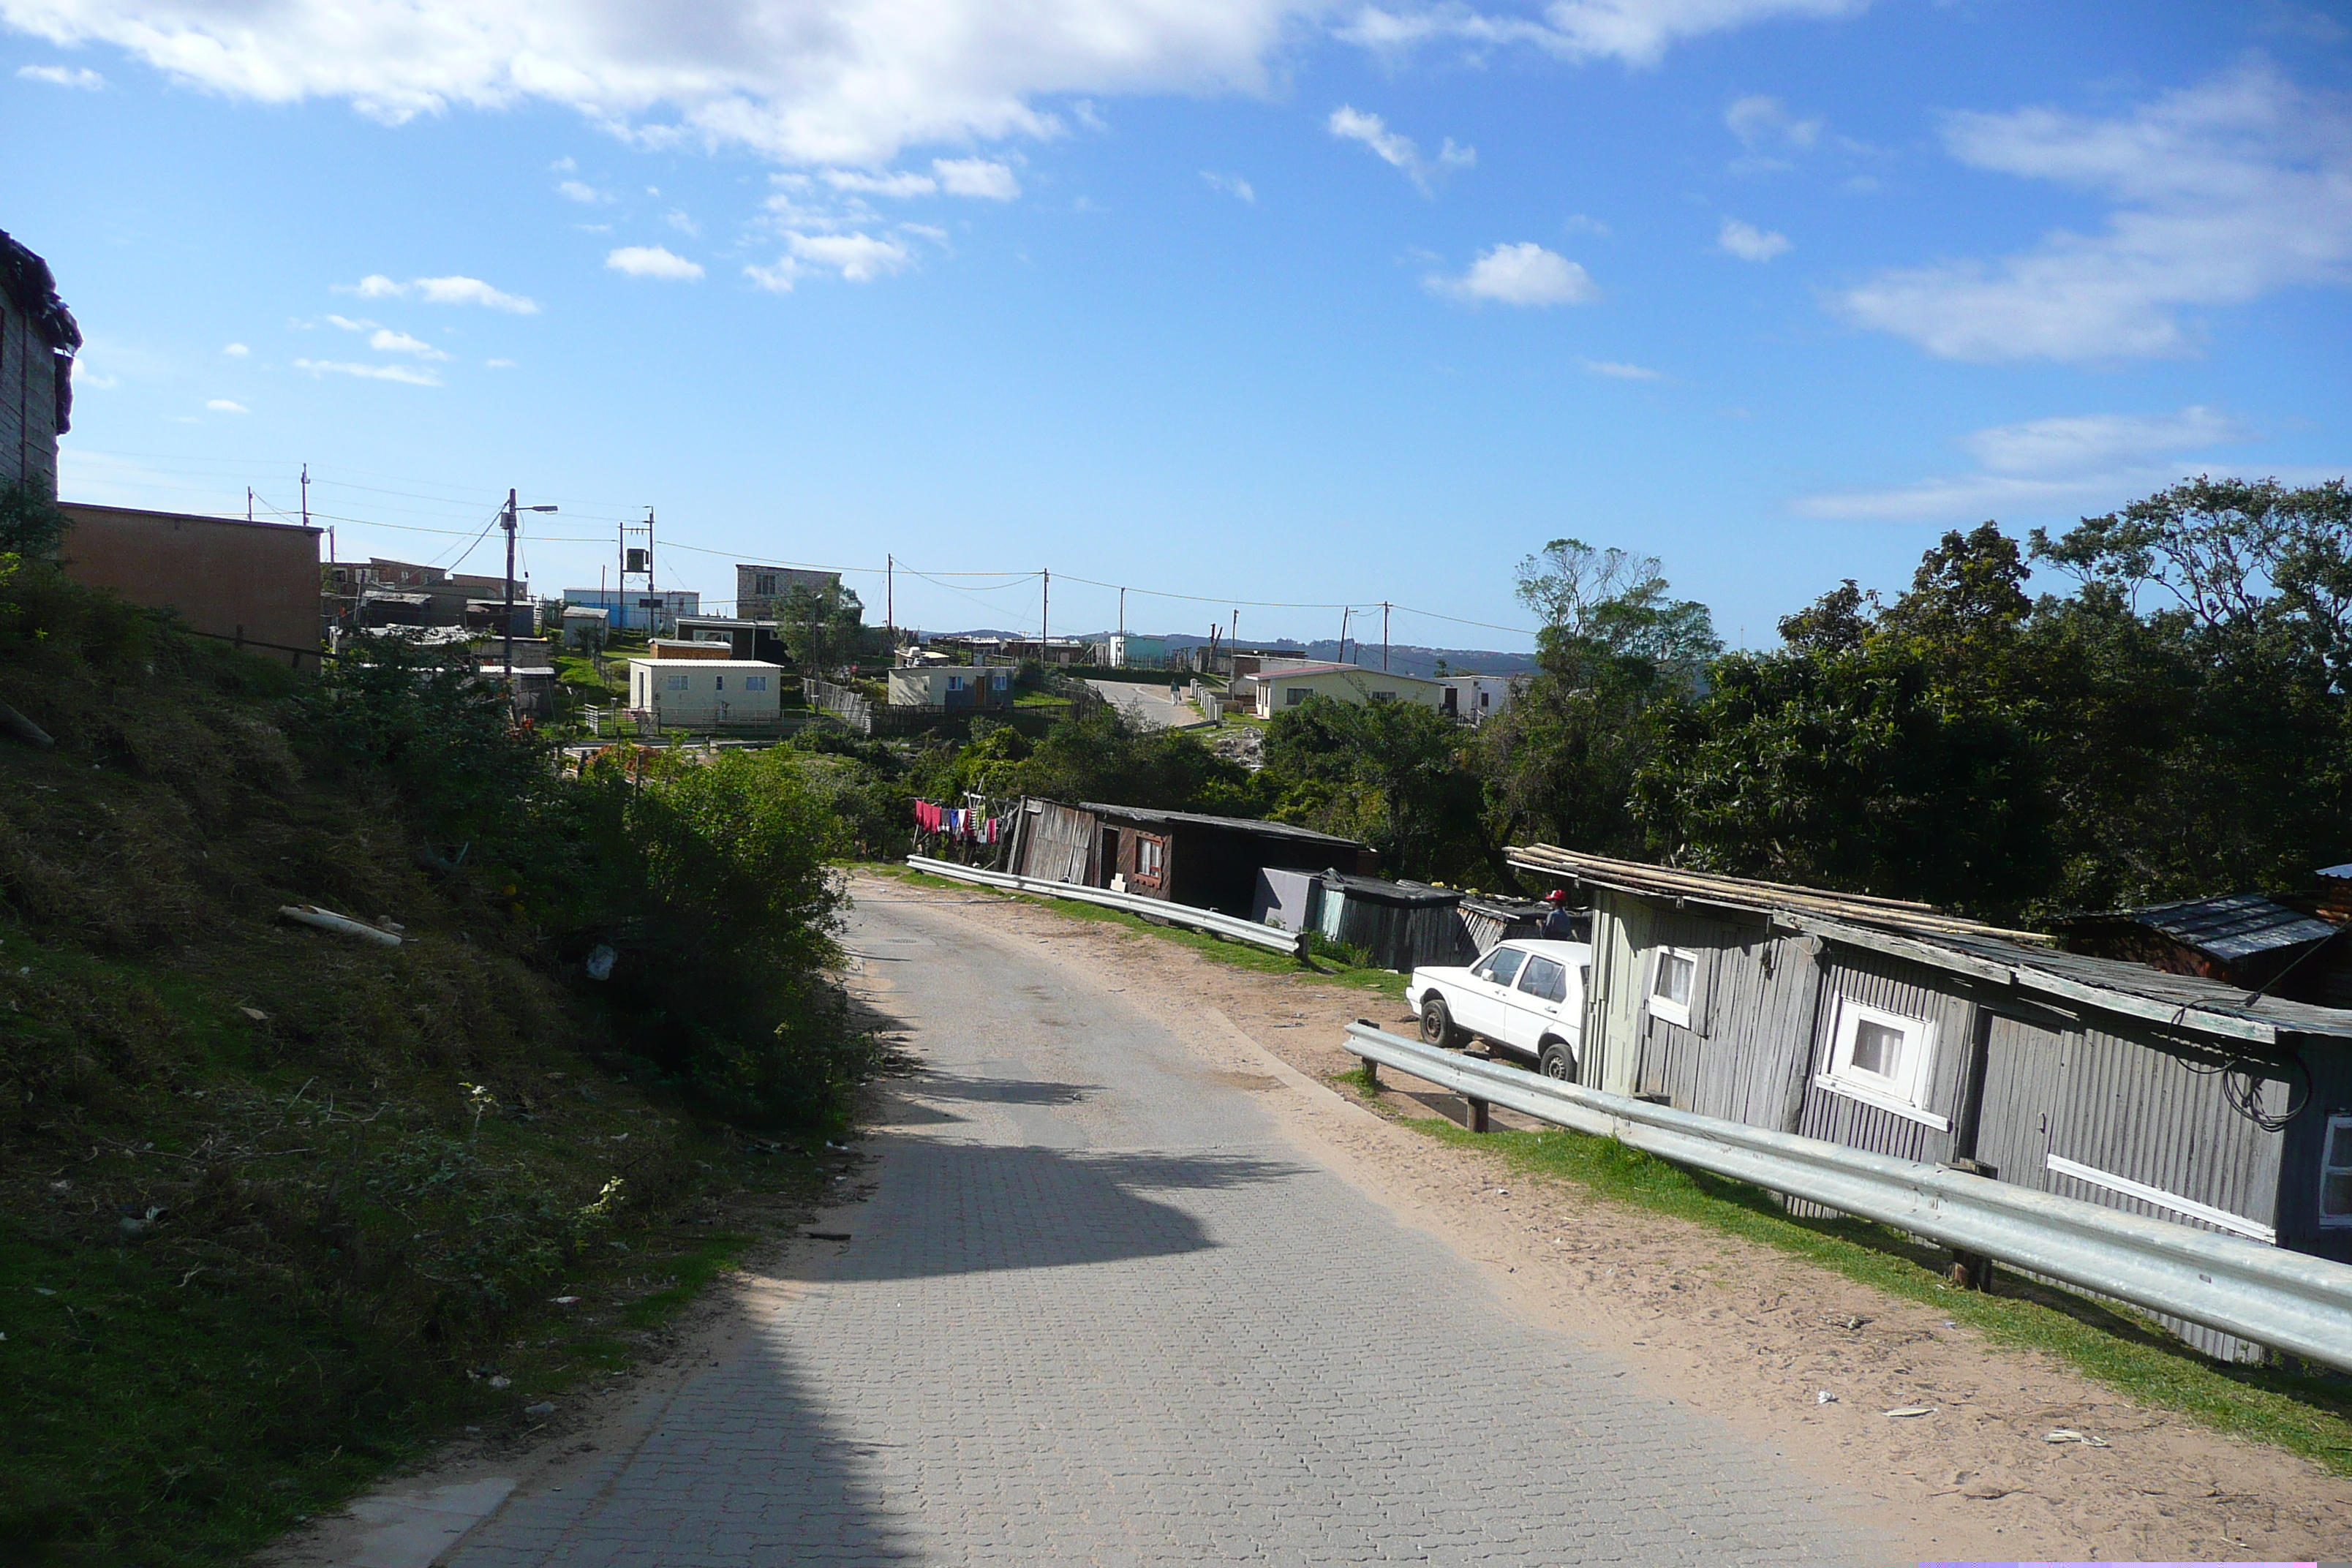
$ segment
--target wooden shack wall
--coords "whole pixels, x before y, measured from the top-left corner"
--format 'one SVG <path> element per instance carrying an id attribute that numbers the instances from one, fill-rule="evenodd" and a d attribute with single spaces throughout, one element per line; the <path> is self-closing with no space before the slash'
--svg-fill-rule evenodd
<path id="1" fill-rule="evenodd" d="M 2307 1109 L 2289 1123 L 2283 1136 L 2276 1225 L 2282 1244 L 2344 1262 L 2352 1262 L 2352 1226 L 2320 1227 L 2318 1205 L 2324 1142 L 2329 1116 L 2352 1114 L 2352 1041 L 2306 1038 L 2298 1043 L 2298 1055 L 2312 1077 Z"/>
<path id="2" fill-rule="evenodd" d="M 1024 801 L 1017 874 L 1041 879 L 1085 885 L 1091 883 L 1097 823 L 1092 814 L 1047 801 Z"/>

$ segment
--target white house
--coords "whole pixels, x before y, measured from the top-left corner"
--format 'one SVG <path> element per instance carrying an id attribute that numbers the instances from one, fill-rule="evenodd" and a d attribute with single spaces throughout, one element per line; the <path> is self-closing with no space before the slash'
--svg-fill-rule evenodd
<path id="1" fill-rule="evenodd" d="M 629 659 L 630 709 L 666 727 L 725 727 L 734 725 L 772 725 L 781 721 L 781 666 L 741 659 Z"/>
<path id="2" fill-rule="evenodd" d="M 929 665 L 894 668 L 888 677 L 889 705 L 893 707 L 923 707 L 941 709 L 983 709 L 1010 707 L 1013 700 L 1011 687 L 1012 668 L 997 666 Z"/>
<path id="3" fill-rule="evenodd" d="M 1254 678 L 1256 716 L 1266 720 L 1315 696 L 1354 704 L 1388 700 L 1407 701 L 1442 709 L 1447 688 L 1438 680 L 1339 663 L 1284 663 L 1280 667 L 1262 668 Z"/>
<path id="4" fill-rule="evenodd" d="M 1166 637 L 1129 633 L 1115 634 L 1100 646 L 1104 651 L 1097 657 L 1112 668 L 1161 668 L 1167 666 L 1169 651 Z"/>
<path id="5" fill-rule="evenodd" d="M 1526 673 L 1504 675 L 1461 675 L 1438 678 L 1446 689 L 1439 706 L 1465 723 L 1477 725 L 1508 709 L 1532 679 Z"/>

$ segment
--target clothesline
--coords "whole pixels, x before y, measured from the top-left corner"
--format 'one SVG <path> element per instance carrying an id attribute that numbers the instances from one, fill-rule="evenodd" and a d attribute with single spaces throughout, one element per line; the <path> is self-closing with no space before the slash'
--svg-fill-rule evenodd
<path id="1" fill-rule="evenodd" d="M 995 844 L 1000 842 L 1003 830 L 1003 818 L 984 816 L 970 808 L 950 807 L 919 799 L 912 804 L 917 825 L 925 831 L 975 843 Z"/>

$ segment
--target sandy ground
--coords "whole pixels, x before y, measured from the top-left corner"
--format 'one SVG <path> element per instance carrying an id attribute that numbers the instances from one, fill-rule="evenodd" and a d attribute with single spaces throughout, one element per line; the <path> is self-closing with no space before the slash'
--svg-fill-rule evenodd
<path id="1" fill-rule="evenodd" d="M 1593 1200 L 1581 1188 L 1511 1171 L 1501 1158 L 1448 1146 L 1378 1116 L 1323 1085 L 1358 1064 L 1344 1047 L 1343 1026 L 1360 1016 L 1411 1034 L 1403 1005 L 1373 991 L 1239 970 L 1125 927 L 1071 919 L 1037 904 L 941 890 L 929 896 L 1038 941 L 1042 956 L 1093 972 L 1133 1002 L 1154 998 L 1177 1031 L 1228 1071 L 1284 1066 L 1268 1095 L 1292 1134 L 1370 1193 L 1491 1269 L 1500 1292 L 1532 1320 L 1605 1346 L 1640 1365 L 1669 1394 L 1760 1437 L 1825 1479 L 1847 1480 L 1922 1557 L 2263 1560 L 2352 1558 L 2352 1484 L 2287 1453 L 2213 1433 L 2184 1417 L 2139 1406 L 2042 1355 L 1995 1348 L 1927 1306 L 1893 1299 L 1776 1250 L 1651 1212 Z M 1462 1115 L 1460 1100 L 1405 1080 L 1383 1098 L 1412 1113 Z M 2046 1443 L 2053 1429 L 2080 1430 L 2109 1447 Z M 1885 1411 L 1921 1406 L 1931 1415 L 1890 1419 Z"/>
<path id="2" fill-rule="evenodd" d="M 1234 969 L 1152 936 L 1018 900 L 860 879 L 856 885 L 894 899 L 920 898 L 1034 942 L 1037 955 L 1150 1006 L 1227 1082 L 1262 1090 L 1290 1137 L 1397 1215 L 1485 1266 L 1509 1310 L 1615 1352 L 1663 1394 L 1731 1424 L 1828 1482 L 1851 1488 L 1855 1510 L 1903 1542 L 1913 1559 L 2352 1559 L 2352 1484 L 2289 1454 L 2214 1434 L 2182 1417 L 2140 1407 L 2042 1356 L 1992 1348 L 1930 1307 L 1895 1300 L 1771 1249 L 1509 1170 L 1501 1158 L 1440 1143 L 1367 1108 L 1327 1082 L 1357 1064 L 1344 1047 L 1343 1026 L 1360 1016 L 1410 1033 L 1402 1005 L 1373 991 Z M 677 1324 L 672 1354 L 597 1394 L 576 1395 L 528 1447 L 462 1444 L 341 1516 L 320 1520 L 261 1559 L 280 1568 L 423 1568 L 514 1485 L 549 1485 L 593 1453 L 639 1443 L 688 1376 L 797 1294 L 791 1258 L 803 1241 L 786 1242 Z M 1382 1097 L 1391 1111 L 1462 1116 L 1460 1100 L 1404 1081 Z M 2107 1447 L 2044 1442 L 2059 1427 L 2093 1435 Z M 1932 1415 L 1892 1419 L 1885 1411 L 1925 1406 Z"/>

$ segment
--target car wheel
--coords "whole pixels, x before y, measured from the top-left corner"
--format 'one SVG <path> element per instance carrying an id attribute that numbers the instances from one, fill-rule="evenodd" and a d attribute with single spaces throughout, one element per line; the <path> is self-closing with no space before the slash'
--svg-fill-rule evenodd
<path id="1" fill-rule="evenodd" d="M 1420 1038 L 1423 1043 L 1443 1047 L 1454 1047 L 1460 1043 L 1460 1033 L 1452 1023 L 1449 1012 L 1442 997 L 1433 995 L 1424 1002 L 1420 1016 Z"/>
<path id="2" fill-rule="evenodd" d="M 1558 1041 L 1546 1041 L 1538 1057 L 1538 1070 L 1541 1076 L 1572 1082 L 1576 1077 L 1576 1060 L 1565 1045 Z"/>

